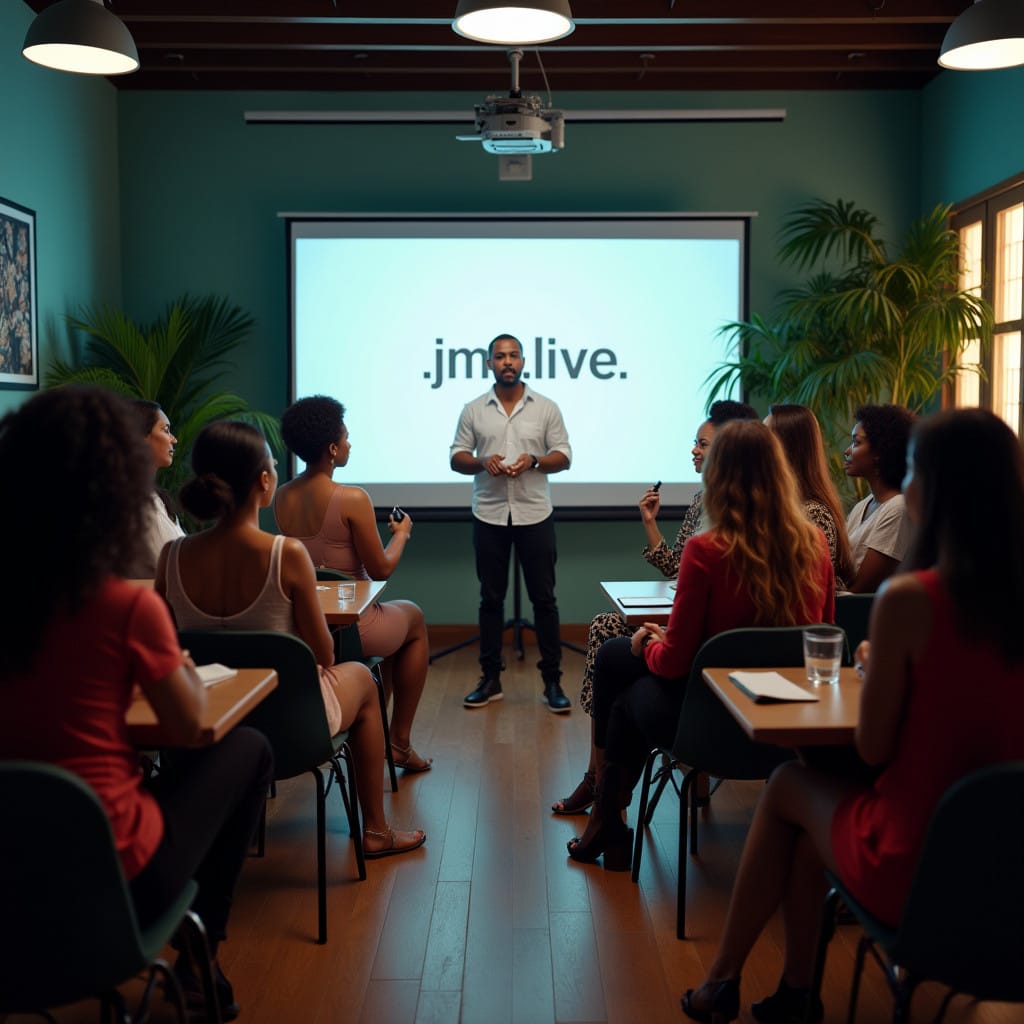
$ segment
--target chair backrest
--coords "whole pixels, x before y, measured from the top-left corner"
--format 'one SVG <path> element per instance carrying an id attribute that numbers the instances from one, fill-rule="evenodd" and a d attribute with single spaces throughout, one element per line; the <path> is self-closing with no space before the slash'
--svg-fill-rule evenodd
<path id="1" fill-rule="evenodd" d="M 356 577 L 342 571 L 325 567 L 318 567 L 315 571 L 317 580 L 325 582 L 338 581 L 350 581 L 355 579 Z"/>
<path id="2" fill-rule="evenodd" d="M 47 763 L 19 761 L 0 762 L 0 805 L 3 809 L 3 824 L 0 830 L 0 917 L 3 923 L 4 950 L 0 972 L 0 1013 L 33 1011 L 45 1007 L 55 1007 L 92 996 L 115 987 L 146 965 L 135 914 L 105 809 L 93 789 L 74 773 Z"/>
<path id="3" fill-rule="evenodd" d="M 986 767 L 957 782 L 946 792 L 933 815 L 893 948 L 888 951 L 895 961 L 913 972 L 984 1000 L 1024 1002 L 1024 928 L 1021 917 L 1024 900 L 1024 762 L 1019 761 Z"/>
<path id="4" fill-rule="evenodd" d="M 853 657 L 859 644 L 868 637 L 868 629 L 871 610 L 875 594 L 842 594 L 835 597 L 835 624 L 844 629 L 847 639 L 847 647 L 845 661 L 848 665 L 853 663 Z"/>
<path id="5" fill-rule="evenodd" d="M 264 733 L 273 747 L 276 779 L 286 779 L 299 775 L 328 760 L 334 752 L 321 693 L 318 667 L 312 651 L 304 641 L 290 634 L 252 630 L 192 630 L 179 632 L 180 642 L 197 663 L 220 662 L 232 667 L 272 667 L 278 672 L 278 687 L 244 719 L 244 723 Z"/>
<path id="6" fill-rule="evenodd" d="M 741 779 L 765 779 L 777 765 L 794 757 L 792 750 L 774 745 L 754 742 L 747 737 L 721 701 L 702 679 L 703 667 L 769 668 L 803 665 L 802 626 L 790 627 L 756 627 L 735 629 L 715 635 L 705 642 L 695 656 L 687 684 L 672 752 L 678 760 L 718 778 Z"/>

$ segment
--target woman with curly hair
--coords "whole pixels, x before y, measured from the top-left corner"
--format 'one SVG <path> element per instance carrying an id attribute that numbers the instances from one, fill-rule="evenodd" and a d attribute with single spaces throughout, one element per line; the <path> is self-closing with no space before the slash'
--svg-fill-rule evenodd
<path id="1" fill-rule="evenodd" d="M 856 422 L 851 433 L 851 443 L 844 453 L 846 476 L 864 478 L 871 492 L 850 510 L 846 519 L 854 573 L 848 589 L 855 593 L 874 593 L 883 581 L 895 572 L 906 551 L 909 540 L 909 524 L 905 516 L 905 502 L 899 488 L 905 471 L 907 446 L 915 415 L 899 405 L 865 405 L 855 412 Z"/>
<path id="2" fill-rule="evenodd" d="M 864 761 L 881 769 L 871 784 L 837 776 L 796 761 L 778 767 L 762 793 L 743 851 L 721 941 L 704 983 L 683 995 L 683 1010 L 693 1020 L 729 1022 L 740 1013 L 740 972 L 764 925 L 781 904 L 785 927 L 785 959 L 778 991 L 752 1006 L 754 1019 L 771 1024 L 823 1020 L 822 1005 L 807 1006 L 827 867 L 840 878 L 856 900 L 887 925 L 897 928 L 934 811 L 944 793 L 958 780 L 985 766 L 1024 758 L 1024 630 L 1024 451 L 1010 428 L 990 412 L 967 408 L 926 417 L 914 430 L 905 482 L 906 510 L 916 528 L 903 569 L 882 587 L 873 604 L 869 639 L 856 652 L 865 670 L 855 745 Z M 978 529 L 978 494 L 986 495 L 985 529 Z"/>
<path id="3" fill-rule="evenodd" d="M 594 697 L 595 744 L 604 754 L 597 795 L 586 831 L 567 845 L 571 859 L 592 862 L 604 853 L 604 867 L 616 870 L 629 869 L 633 831 L 626 826 L 624 812 L 650 749 L 672 744 L 692 660 L 703 642 L 719 632 L 746 626 L 783 626 L 834 620 L 834 576 L 824 536 L 804 515 L 796 483 L 777 438 L 761 422 L 736 420 L 719 429 L 704 469 L 704 503 L 710 529 L 688 540 L 682 555 L 675 599 L 667 627 L 645 623 L 632 637 L 609 640 L 599 651 L 595 668 Z"/>
<path id="4" fill-rule="evenodd" d="M 144 399 L 133 399 L 130 404 L 136 418 L 140 435 L 144 437 L 152 459 L 153 471 L 153 483 L 146 510 L 146 525 L 143 537 L 142 556 L 133 568 L 133 578 L 154 578 L 160 552 L 166 543 L 184 535 L 169 494 L 156 485 L 156 474 L 160 469 L 171 466 L 177 441 L 170 429 L 168 417 L 157 402 Z"/>
<path id="5" fill-rule="evenodd" d="M 806 517 L 825 533 L 836 578 L 836 591 L 847 590 L 845 579 L 852 575 L 852 557 L 839 495 L 828 471 L 820 426 L 813 412 L 805 406 L 794 404 L 772 404 L 764 423 L 778 436 L 795 477 Z"/>
<path id="6" fill-rule="evenodd" d="M 156 594 L 120 578 L 138 556 L 153 483 L 152 458 L 128 402 L 96 388 L 64 388 L 42 393 L 0 421 L 0 476 L 19 483 L 20 500 L 0 502 L 0 531 L 18 541 L 5 553 L 5 569 L 18 585 L 2 588 L 0 615 L 0 757 L 36 760 L 60 765 L 76 773 L 95 790 L 107 812 L 140 925 L 144 928 L 165 912 L 193 876 L 200 884 L 194 907 L 206 925 L 222 1019 L 231 1020 L 238 1013 L 231 987 L 216 963 L 217 948 L 224 939 L 233 894 L 272 776 L 272 755 L 263 734 L 241 726 L 210 747 L 180 752 L 151 782 L 143 783 L 138 756 L 128 738 L 124 716 L 137 685 L 152 705 L 170 745 L 186 747 L 197 737 L 206 693 L 191 661 L 181 649 L 166 605 Z M 176 968 L 190 1003 L 201 999 L 193 965 L 180 959 Z M 67 515 L 67 493 L 75 494 L 75 515 Z"/>
<path id="7" fill-rule="evenodd" d="M 363 488 L 335 483 L 332 478 L 336 468 L 347 466 L 351 448 L 342 404 L 327 396 L 313 396 L 300 399 L 284 411 L 281 422 L 282 436 L 287 446 L 307 465 L 297 477 L 280 488 L 273 506 L 281 532 L 302 542 L 317 566 L 338 570 L 361 579 L 388 579 L 397 567 L 412 530 L 412 518 L 406 514 L 400 520 L 389 515 L 388 526 L 391 536 L 386 546 L 381 544 L 371 499 Z M 433 759 L 420 756 L 411 745 L 411 729 L 428 674 L 429 644 L 423 611 L 408 599 L 374 603 L 359 619 L 358 627 L 364 655 L 383 657 L 385 688 L 394 695 L 390 736 L 395 764 L 408 772 L 429 771 Z"/>
<path id="8" fill-rule="evenodd" d="M 332 666 L 334 646 L 316 595 L 315 572 L 307 551 L 297 540 L 264 532 L 259 525 L 259 510 L 271 507 L 277 483 L 275 461 L 260 430 L 246 423 L 215 420 L 201 430 L 192 449 L 192 477 L 180 491 L 185 510 L 201 521 L 216 521 L 208 530 L 172 542 L 162 551 L 156 577 L 156 590 L 166 598 L 181 629 L 255 629 L 295 634 L 309 645 L 320 667 L 320 683 L 328 724 L 333 735 L 344 726 L 352 732 L 350 742 L 356 761 L 356 782 L 363 819 L 363 849 L 369 859 L 405 853 L 422 845 L 426 837 L 423 831 L 396 831 L 387 822 L 383 808 L 383 731 L 376 688 L 368 669 L 355 661 Z"/>
<path id="9" fill-rule="evenodd" d="M 665 577 L 674 578 L 678 575 L 680 561 L 685 542 L 704 528 L 703 492 L 697 492 L 685 514 L 672 547 L 668 546 L 657 525 L 657 516 L 660 509 L 660 493 L 652 487 L 645 492 L 639 503 L 641 519 L 648 542 L 641 553 L 645 560 L 660 571 Z M 593 717 L 593 676 L 595 659 L 602 645 L 611 638 L 631 636 L 634 630 L 618 612 L 602 612 L 594 617 L 589 627 L 579 705 L 587 715 Z M 757 411 L 748 404 L 731 400 L 720 400 L 711 404 L 707 418 L 698 428 L 691 453 L 694 469 L 699 476 L 713 442 L 716 431 L 726 423 L 736 419 L 758 420 Z M 595 798 L 599 753 L 593 742 L 593 720 L 591 726 L 591 746 L 587 770 L 572 794 L 555 802 L 551 808 L 554 813 L 564 815 L 578 815 L 589 809 Z"/>

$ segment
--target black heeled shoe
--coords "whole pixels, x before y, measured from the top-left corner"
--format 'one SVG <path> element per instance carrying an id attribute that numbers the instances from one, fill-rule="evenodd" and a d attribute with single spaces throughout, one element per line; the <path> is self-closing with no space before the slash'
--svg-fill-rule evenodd
<path id="1" fill-rule="evenodd" d="M 597 858 L 603 855 L 603 866 L 606 871 L 627 871 L 631 869 L 634 833 L 633 828 L 627 828 L 621 821 L 616 823 L 604 823 L 584 846 L 582 838 L 575 837 L 566 844 L 570 858 L 579 862 L 590 863 L 596 862 Z"/>
<path id="2" fill-rule="evenodd" d="M 681 1008 L 686 1016 L 703 1024 L 728 1024 L 739 1016 L 739 979 L 729 979 L 717 982 L 707 982 L 695 990 L 690 988 L 680 999 Z M 707 990 L 708 1005 L 701 1009 L 693 1005 L 694 996 L 703 990 Z"/>
<path id="3" fill-rule="evenodd" d="M 816 997 L 809 1018 L 806 1014 L 808 1002 L 812 997 L 810 988 L 792 988 L 784 981 L 780 981 L 778 988 L 774 994 L 752 1004 L 751 1011 L 755 1019 L 763 1024 L 801 1024 L 808 1019 L 814 1024 L 821 1024 L 824 1018 L 824 1009 L 820 997 Z"/>

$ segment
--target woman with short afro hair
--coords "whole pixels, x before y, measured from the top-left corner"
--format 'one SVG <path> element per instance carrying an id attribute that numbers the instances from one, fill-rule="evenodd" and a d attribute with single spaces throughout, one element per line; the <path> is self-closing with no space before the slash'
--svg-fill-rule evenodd
<path id="1" fill-rule="evenodd" d="M 303 472 L 279 488 L 273 507 L 281 532 L 302 542 L 316 566 L 338 570 L 360 579 L 388 579 L 395 569 L 412 532 L 412 518 L 389 516 L 388 526 L 391 536 L 386 546 L 382 545 L 370 496 L 361 488 L 333 482 L 334 470 L 347 464 L 351 447 L 342 404 L 329 396 L 309 396 L 294 402 L 281 416 L 282 436 L 287 446 L 306 464 Z M 429 771 L 433 760 L 419 755 L 412 746 L 411 729 L 426 680 L 429 661 L 429 644 L 423 611 L 410 600 L 377 601 L 360 617 L 358 625 L 363 654 L 382 658 L 386 688 L 394 695 L 390 736 L 395 764 L 409 772 Z"/>

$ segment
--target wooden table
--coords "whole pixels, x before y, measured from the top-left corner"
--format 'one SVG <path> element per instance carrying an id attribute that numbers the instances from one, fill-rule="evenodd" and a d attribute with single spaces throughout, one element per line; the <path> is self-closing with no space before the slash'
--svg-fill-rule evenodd
<path id="1" fill-rule="evenodd" d="M 200 735 L 192 746 L 205 746 L 217 742 L 278 686 L 277 672 L 268 668 L 244 668 L 237 670 L 237 675 L 206 689 L 206 704 L 202 717 Z M 166 738 L 153 709 L 144 696 L 138 696 L 129 707 L 126 716 L 129 739 L 134 746 L 142 748 L 158 748 L 166 744 Z"/>
<path id="2" fill-rule="evenodd" d="M 839 684 L 829 686 L 811 686 L 807 681 L 804 667 L 770 669 L 819 697 L 817 702 L 756 703 L 727 678 L 730 671 L 753 671 L 749 669 L 704 668 L 703 678 L 751 739 L 791 747 L 819 745 L 852 745 L 859 716 L 862 683 L 854 668 L 841 667 Z"/>
<path id="3" fill-rule="evenodd" d="M 318 581 L 316 586 L 321 609 L 328 625 L 349 625 L 357 621 L 360 616 L 380 595 L 384 589 L 387 581 L 365 580 L 355 580 L 355 599 L 350 602 L 340 603 L 338 599 L 338 583 L 331 581 Z"/>
<path id="4" fill-rule="evenodd" d="M 660 580 L 628 581 L 601 581 L 600 586 L 617 611 L 629 624 L 639 626 L 646 622 L 667 623 L 675 593 L 675 581 L 666 579 Z M 648 604 L 634 604 L 637 599 L 651 602 Z M 628 606 L 622 603 L 624 599 L 629 602 Z"/>

